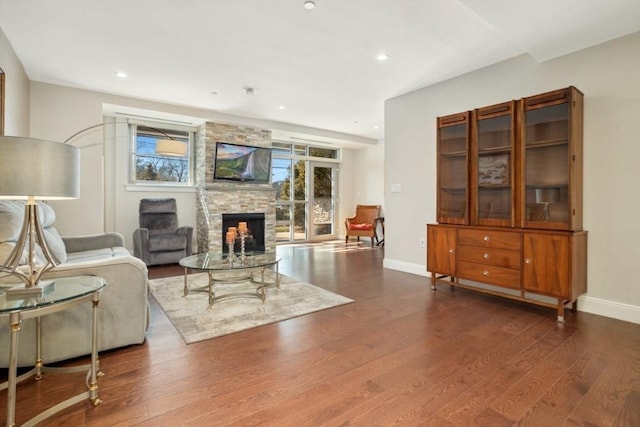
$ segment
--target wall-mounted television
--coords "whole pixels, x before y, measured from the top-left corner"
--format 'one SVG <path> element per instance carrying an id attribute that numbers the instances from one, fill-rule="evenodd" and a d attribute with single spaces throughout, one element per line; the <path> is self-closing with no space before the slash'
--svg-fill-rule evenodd
<path id="1" fill-rule="evenodd" d="M 257 183 L 269 183 L 271 174 L 271 148 L 240 145 L 223 142 L 217 142 L 214 158 L 214 171 L 213 176 L 214 180 L 228 180 Z"/>

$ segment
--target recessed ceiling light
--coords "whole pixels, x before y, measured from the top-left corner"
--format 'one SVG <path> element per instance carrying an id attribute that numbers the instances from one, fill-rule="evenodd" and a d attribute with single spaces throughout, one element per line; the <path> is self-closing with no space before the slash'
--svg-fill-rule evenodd
<path id="1" fill-rule="evenodd" d="M 121 78 L 126 78 L 127 76 L 126 72 L 118 71 L 115 73 L 116 77 Z"/>
<path id="2" fill-rule="evenodd" d="M 278 109 L 280 110 L 284 110 L 287 108 L 283 105 L 279 105 Z"/>
<path id="3" fill-rule="evenodd" d="M 378 130 L 379 128 L 380 127 L 376 125 L 372 127 L 374 128 L 372 129 Z"/>
<path id="4" fill-rule="evenodd" d="M 304 4 L 304 8 L 308 10 L 310 10 L 314 9 L 316 5 L 315 4 L 313 1 L 305 1 Z"/>
<path id="5" fill-rule="evenodd" d="M 385 53 L 381 53 L 376 56 L 376 59 L 381 62 L 386 61 L 389 57 L 389 55 Z"/>

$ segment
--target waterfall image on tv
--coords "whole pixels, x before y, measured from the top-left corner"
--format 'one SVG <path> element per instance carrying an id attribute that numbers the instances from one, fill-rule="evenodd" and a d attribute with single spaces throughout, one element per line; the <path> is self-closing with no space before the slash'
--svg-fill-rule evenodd
<path id="1" fill-rule="evenodd" d="M 241 181 L 259 183 L 269 183 L 271 171 L 271 151 L 269 148 L 240 145 L 222 142 L 217 142 L 214 160 L 214 179 Z"/>

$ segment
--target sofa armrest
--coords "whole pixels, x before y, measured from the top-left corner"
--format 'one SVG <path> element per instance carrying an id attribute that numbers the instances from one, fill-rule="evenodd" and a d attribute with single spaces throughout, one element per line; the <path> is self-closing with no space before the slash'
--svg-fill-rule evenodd
<path id="1" fill-rule="evenodd" d="M 93 235 L 73 236 L 62 237 L 68 253 L 115 247 L 124 247 L 124 238 L 120 233 L 111 232 Z"/>
<path id="2" fill-rule="evenodd" d="M 150 262 L 149 249 L 149 230 L 146 228 L 137 228 L 133 233 L 134 257 L 141 259 L 147 266 Z"/>

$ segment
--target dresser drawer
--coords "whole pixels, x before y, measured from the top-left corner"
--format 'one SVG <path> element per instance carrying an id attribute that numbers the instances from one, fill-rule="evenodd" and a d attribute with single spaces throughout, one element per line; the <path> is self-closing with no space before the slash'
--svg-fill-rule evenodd
<path id="1" fill-rule="evenodd" d="M 501 286 L 517 289 L 520 289 L 520 271 L 511 269 L 487 265 L 478 264 L 464 261 L 457 262 L 456 276 L 460 278 Z"/>
<path id="2" fill-rule="evenodd" d="M 461 261 L 468 261 L 480 264 L 507 268 L 519 270 L 520 269 L 521 261 L 521 252 L 519 251 L 501 249 L 487 248 L 483 248 L 475 246 L 459 245 L 457 253 L 457 259 Z"/>
<path id="3" fill-rule="evenodd" d="M 490 248 L 513 250 L 519 251 L 521 248 L 521 237 L 520 233 L 512 232 L 492 231 L 473 229 L 458 229 L 458 244 L 463 245 L 469 245 Z"/>

